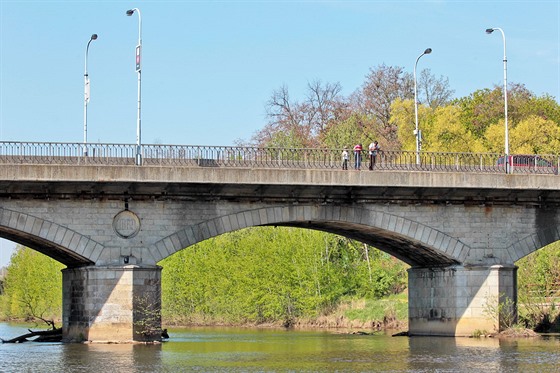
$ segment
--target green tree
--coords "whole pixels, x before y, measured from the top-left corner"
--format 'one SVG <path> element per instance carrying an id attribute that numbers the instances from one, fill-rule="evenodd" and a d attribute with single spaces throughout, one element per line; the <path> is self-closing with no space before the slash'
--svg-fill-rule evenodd
<path id="1" fill-rule="evenodd" d="M 409 99 L 405 100 L 400 99 L 396 99 L 391 106 L 391 122 L 397 129 L 397 133 L 398 143 L 400 144 L 400 148 L 395 148 L 392 150 L 416 151 L 416 138 L 414 133 L 415 127 L 415 114 L 414 101 Z"/>
<path id="2" fill-rule="evenodd" d="M 340 122 L 330 124 L 325 132 L 322 143 L 325 147 L 333 149 L 341 149 L 346 148 L 351 149 L 356 143 L 368 144 L 371 139 L 375 136 L 372 132 L 371 124 L 365 116 L 357 114 L 353 114 L 348 118 Z"/>
<path id="3" fill-rule="evenodd" d="M 532 115 L 522 120 L 511 130 L 509 135 L 511 152 L 515 153 L 524 154 L 560 154 L 560 124 L 552 120 L 548 120 L 536 115 Z"/>
<path id="4" fill-rule="evenodd" d="M 64 267 L 62 264 L 34 250 L 18 245 L 10 260 L 5 281 L 5 290 L 2 303 L 2 311 L 5 317 L 11 319 L 29 319 L 38 318 L 46 320 L 61 319 L 62 309 L 62 275 L 61 271 Z"/>
<path id="5" fill-rule="evenodd" d="M 517 154 L 556 154 L 560 153 L 560 125 L 551 120 L 547 120 L 534 115 L 520 121 L 515 127 L 509 129 L 509 139 L 510 153 Z M 485 134 L 485 142 L 490 152 L 497 153 L 504 153 L 505 129 L 504 121 L 502 120 L 488 127 Z"/>
<path id="6" fill-rule="evenodd" d="M 504 103 L 501 88 L 494 88 L 493 90 L 487 89 L 477 90 L 470 95 L 456 100 L 455 104 L 460 107 L 461 121 L 466 128 L 472 131 L 477 137 L 482 137 L 486 130 L 490 125 L 495 123 L 504 116 Z"/>
<path id="7" fill-rule="evenodd" d="M 521 104 L 519 111 L 522 118 L 526 118 L 530 116 L 537 116 L 541 118 L 546 120 L 550 120 L 560 125 L 560 104 L 551 96 L 546 94 L 540 97 L 532 96 Z"/>
<path id="8" fill-rule="evenodd" d="M 364 250 L 363 245 L 336 235 L 297 228 L 279 228 L 263 227 L 246 229 L 222 235 L 185 249 L 159 263 L 164 267 L 162 282 L 164 319 L 193 323 L 263 323 L 268 322 L 290 324 L 299 317 L 316 317 L 332 307 L 344 296 L 359 296 L 380 297 L 396 289 L 402 290 L 402 278 L 406 278 L 405 265 L 398 261 L 387 267 L 386 258 L 377 257 L 377 250 Z"/>
<path id="9" fill-rule="evenodd" d="M 395 102 L 409 100 L 414 103 L 414 81 L 412 75 L 404 71 L 403 67 L 389 66 L 383 64 L 370 70 L 362 86 L 354 92 L 350 99 L 353 112 L 362 114 L 372 122 L 371 136 L 378 140 L 384 149 L 400 149 L 399 139 L 403 132 L 399 128 L 393 111 Z M 443 77 L 437 78 L 431 74 L 430 70 L 422 70 L 417 83 L 418 101 L 422 103 L 427 107 L 434 109 L 444 105 L 449 101 L 453 93 L 449 87 L 448 80 Z"/>
<path id="10" fill-rule="evenodd" d="M 424 123 L 422 150 L 434 152 L 484 152 L 485 148 L 481 141 L 467 128 L 460 122 L 460 108 L 450 104 L 449 106 L 437 108 L 433 114 L 429 116 L 429 120 Z"/>
<path id="11" fill-rule="evenodd" d="M 483 140 L 489 153 L 503 154 L 505 149 L 504 150 L 505 138 L 505 130 L 504 119 L 494 124 L 488 126 L 485 132 L 484 140 Z"/>
<path id="12" fill-rule="evenodd" d="M 482 138 L 491 134 L 491 139 L 487 138 L 485 146 L 493 152 L 502 152 L 498 138 L 499 133 L 498 129 L 490 129 L 494 126 L 504 126 L 504 108 L 503 87 L 496 86 L 492 89 L 486 89 L 478 90 L 468 96 L 455 100 L 454 104 L 461 108 L 460 115 L 462 124 L 477 137 Z M 508 126 L 511 131 L 523 121 L 533 117 L 538 117 L 544 120 L 549 120 L 560 126 L 560 107 L 553 97 L 546 95 L 538 98 L 522 84 L 510 83 L 508 87 Z M 503 136 L 501 143 L 503 145 Z"/>
<path id="13" fill-rule="evenodd" d="M 557 241 L 523 258 L 516 263 L 518 266 L 518 298 L 520 318 L 527 326 L 542 331 L 560 330 L 560 311 L 554 304 L 560 296 L 560 241 Z M 553 325 L 556 320 L 556 330 Z"/>

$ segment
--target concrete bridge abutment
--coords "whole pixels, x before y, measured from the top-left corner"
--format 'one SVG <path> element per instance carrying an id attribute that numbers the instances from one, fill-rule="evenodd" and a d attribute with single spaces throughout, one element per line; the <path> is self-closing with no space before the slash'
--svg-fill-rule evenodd
<path id="1" fill-rule="evenodd" d="M 63 340 L 70 342 L 82 342 L 86 341 L 105 342 L 111 342 L 156 341 L 161 339 L 161 266 L 152 266 L 124 265 L 126 266 L 93 266 L 63 269 Z"/>
<path id="2" fill-rule="evenodd" d="M 442 268 L 409 268 L 409 335 L 452 336 L 471 336 L 476 330 L 490 332 L 499 329 L 499 326 L 517 320 L 517 267 L 512 265 L 493 265 L 489 266 L 457 266 Z"/>

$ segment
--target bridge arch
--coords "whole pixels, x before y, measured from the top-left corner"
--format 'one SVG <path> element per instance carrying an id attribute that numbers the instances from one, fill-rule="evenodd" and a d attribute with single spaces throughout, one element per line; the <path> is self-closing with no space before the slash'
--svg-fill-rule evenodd
<path id="1" fill-rule="evenodd" d="M 42 253 L 56 260 L 69 267 L 77 267 L 91 265 L 95 262 L 94 258 L 87 258 L 82 255 L 87 249 L 95 248 L 94 252 L 101 253 L 102 247 L 100 244 L 77 232 L 55 223 L 26 213 L 0 208 L 0 237 L 18 243 Z"/>
<path id="2" fill-rule="evenodd" d="M 514 263 L 526 256 L 550 244 L 560 240 L 560 227 L 553 225 L 554 226 L 549 226 L 539 229 L 534 233 L 527 236 L 517 241 L 506 251 L 509 252 L 512 258 L 512 263 Z"/>
<path id="3" fill-rule="evenodd" d="M 456 239 L 442 232 L 412 220 L 374 209 L 354 206 L 350 207 L 327 205 L 298 205 L 265 207 L 228 214 L 189 226 L 155 243 L 149 251 L 153 253 L 157 262 L 189 246 L 224 233 L 255 226 L 288 226 L 318 230 L 336 234 L 357 240 L 371 245 L 397 258 L 414 267 L 435 266 L 445 267 L 461 263 L 468 253 L 468 246 Z"/>

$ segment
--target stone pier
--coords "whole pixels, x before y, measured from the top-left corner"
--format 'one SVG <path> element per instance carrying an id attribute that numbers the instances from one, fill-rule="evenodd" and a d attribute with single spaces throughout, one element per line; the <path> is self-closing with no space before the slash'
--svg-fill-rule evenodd
<path id="1" fill-rule="evenodd" d="M 94 266 L 67 269 L 63 270 L 63 340 L 69 342 L 93 341 L 98 342 L 119 342 L 124 343 L 138 341 L 152 341 L 161 339 L 161 267 L 155 266 L 145 267 L 134 265 L 100 267 Z"/>
<path id="2" fill-rule="evenodd" d="M 470 336 L 477 330 L 491 332 L 497 329 L 503 321 L 504 312 L 498 313 L 498 300 L 501 308 L 505 311 L 504 307 L 510 307 L 509 312 L 516 318 L 515 312 L 517 304 L 517 266 L 494 265 L 490 266 L 464 267 L 460 266 L 442 268 L 410 268 L 409 273 L 409 335 Z M 493 320 L 488 311 L 496 316 Z M 496 317 L 503 318 L 498 321 Z"/>

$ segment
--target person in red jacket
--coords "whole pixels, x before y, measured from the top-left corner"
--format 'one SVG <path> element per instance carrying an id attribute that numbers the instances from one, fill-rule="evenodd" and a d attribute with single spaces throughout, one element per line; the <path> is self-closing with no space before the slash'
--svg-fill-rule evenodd
<path id="1" fill-rule="evenodd" d="M 362 148 L 362 144 L 358 144 L 353 147 L 355 162 L 355 170 L 360 170 L 361 164 L 361 158 Z"/>

